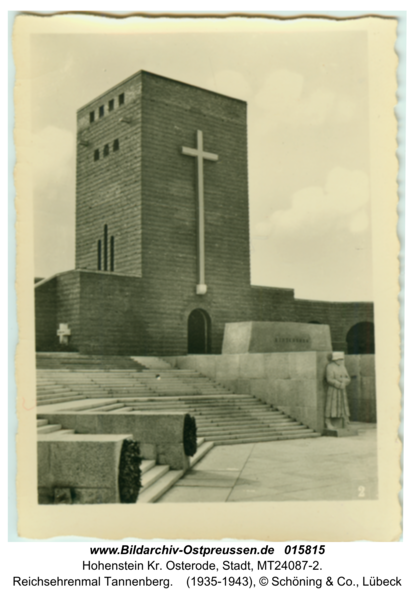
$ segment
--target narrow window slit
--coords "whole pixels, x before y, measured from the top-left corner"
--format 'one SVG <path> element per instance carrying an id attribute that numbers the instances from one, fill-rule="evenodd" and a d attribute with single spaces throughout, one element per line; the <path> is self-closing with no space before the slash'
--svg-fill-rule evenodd
<path id="1" fill-rule="evenodd" d="M 108 226 L 104 224 L 104 246 L 103 250 L 104 258 L 103 262 L 104 266 L 104 271 L 108 271 L 108 255 L 107 257 L 108 251 Z"/>
<path id="2" fill-rule="evenodd" d="M 114 236 L 111 236 L 110 239 L 110 271 L 113 272 L 114 272 L 115 268 L 115 247 Z"/>

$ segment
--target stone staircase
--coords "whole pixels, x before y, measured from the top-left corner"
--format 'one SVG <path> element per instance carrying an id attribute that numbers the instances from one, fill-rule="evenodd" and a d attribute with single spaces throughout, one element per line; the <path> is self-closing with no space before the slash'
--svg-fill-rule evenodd
<path id="1" fill-rule="evenodd" d="M 38 406 L 83 399 L 128 398 L 152 397 L 182 395 L 197 395 L 216 394 L 225 391 L 223 387 L 213 382 L 194 371 L 184 370 L 155 370 L 149 369 L 141 372 L 115 369 L 103 371 L 102 370 L 84 369 L 73 370 L 58 368 L 52 369 L 37 369 L 37 400 Z"/>
<path id="2" fill-rule="evenodd" d="M 316 437 L 320 435 L 272 406 L 250 395 L 232 393 L 224 387 L 195 371 L 173 369 L 167 362 L 155 357 L 136 357 L 129 360 L 137 365 L 137 369 L 111 368 L 111 357 L 102 357 L 109 369 L 97 369 L 96 365 L 100 363 L 100 357 L 80 357 L 67 354 L 56 358 L 55 367 L 37 369 L 37 390 L 39 406 L 76 400 L 101 399 L 106 403 L 95 402 L 95 410 L 123 412 L 136 411 L 187 412 L 196 417 L 198 435 L 208 441 L 218 445 L 248 443 Z M 74 361 L 83 364 L 82 368 L 73 369 Z M 108 403 L 108 399 L 114 399 L 114 403 Z"/>
<path id="3" fill-rule="evenodd" d="M 155 461 L 143 460 L 141 466 L 142 477 L 141 480 L 142 484 L 137 503 L 154 503 L 164 495 L 186 472 L 182 470 L 173 470 L 165 465 L 155 465 Z M 207 442 L 202 438 L 198 438 L 197 442 L 198 446 L 196 454 L 190 458 L 190 468 L 199 462 L 211 449 L 214 445 L 214 442 Z"/>
<path id="4" fill-rule="evenodd" d="M 140 411 L 187 412 L 196 418 L 197 430 L 198 434 L 208 441 L 212 441 L 217 445 L 223 445 L 272 441 L 314 437 L 319 437 L 318 433 L 292 419 L 280 411 L 256 398 L 251 396 L 226 393 L 212 395 L 187 396 L 148 398 L 125 400 L 119 401 L 114 409 L 118 412 Z"/>

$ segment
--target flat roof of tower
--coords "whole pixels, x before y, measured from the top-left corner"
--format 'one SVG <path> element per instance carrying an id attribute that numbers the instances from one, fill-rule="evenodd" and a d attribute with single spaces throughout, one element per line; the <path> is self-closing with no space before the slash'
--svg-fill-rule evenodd
<path id="1" fill-rule="evenodd" d="M 205 91 L 205 92 L 230 99 L 242 103 L 247 104 L 247 101 L 224 94 L 198 86 L 181 81 L 168 77 L 154 73 L 144 70 L 139 70 L 139 71 L 128 77 L 117 84 L 109 88 L 102 93 L 91 100 L 79 108 L 77 111 L 78 112 L 89 106 L 91 103 L 95 102 L 112 91 L 116 89 L 125 84 L 136 77 L 140 74 L 144 73 L 151 76 L 169 81 L 189 87 Z"/>

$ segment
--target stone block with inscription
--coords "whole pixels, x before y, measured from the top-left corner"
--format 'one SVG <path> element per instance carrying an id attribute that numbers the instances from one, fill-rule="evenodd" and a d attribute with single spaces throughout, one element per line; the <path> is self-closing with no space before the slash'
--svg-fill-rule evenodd
<path id="1" fill-rule="evenodd" d="M 330 327 L 326 325 L 288 322 L 243 322 L 241 323 L 226 323 L 222 352 L 224 354 L 261 353 L 316 351 L 332 351 Z"/>

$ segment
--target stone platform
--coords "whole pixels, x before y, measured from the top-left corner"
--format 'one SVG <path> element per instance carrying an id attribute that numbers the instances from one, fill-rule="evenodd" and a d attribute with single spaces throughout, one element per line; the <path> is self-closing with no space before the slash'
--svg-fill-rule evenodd
<path id="1" fill-rule="evenodd" d="M 360 501 L 377 499 L 377 443 L 376 428 L 375 424 L 351 423 L 359 432 L 359 436 L 342 438 L 322 437 L 311 440 L 307 439 L 216 447 L 194 468 L 160 499 L 159 503 L 204 502 L 272 502 L 295 501 L 342 501 L 353 500 Z"/>

